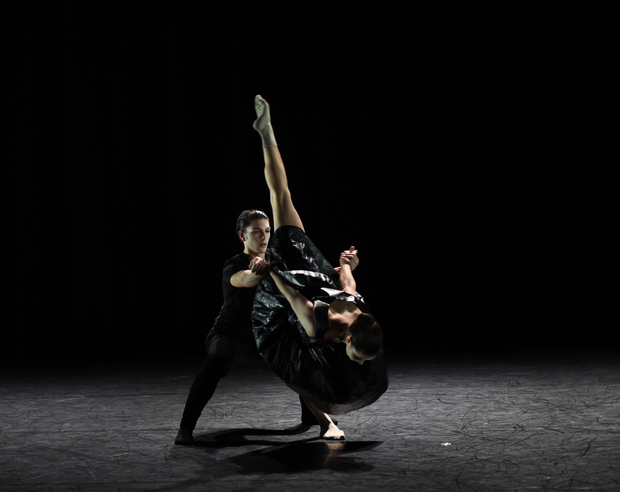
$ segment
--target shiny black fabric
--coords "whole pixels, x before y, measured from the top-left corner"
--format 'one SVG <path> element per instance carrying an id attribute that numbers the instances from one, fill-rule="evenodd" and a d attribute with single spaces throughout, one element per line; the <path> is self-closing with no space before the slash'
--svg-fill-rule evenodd
<path id="1" fill-rule="evenodd" d="M 379 354 L 376 358 L 361 365 L 349 359 L 345 351 L 345 344 L 325 342 L 323 336 L 327 330 L 327 316 L 330 303 L 337 299 L 354 302 L 362 312 L 368 312 L 363 299 L 360 295 L 353 296 L 340 290 L 340 284 L 337 272 L 301 229 L 291 226 L 283 226 L 278 229 L 271 240 L 268 257 L 273 269 L 313 303 L 317 320 L 317 338 L 309 338 L 285 298 L 280 294 L 271 277 L 265 277 L 256 291 L 252 318 L 254 334 L 259 353 L 279 377 L 291 388 L 305 398 L 309 399 L 323 411 L 330 414 L 343 414 L 366 406 L 377 400 L 388 387 L 387 374 L 383 355 Z"/>

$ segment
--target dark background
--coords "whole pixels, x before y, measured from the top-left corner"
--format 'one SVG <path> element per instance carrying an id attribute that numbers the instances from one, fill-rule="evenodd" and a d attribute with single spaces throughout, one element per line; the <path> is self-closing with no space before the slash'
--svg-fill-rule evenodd
<path id="1" fill-rule="evenodd" d="M 575 300 L 574 262 L 569 275 L 564 267 L 571 231 L 557 225 L 576 219 L 554 182 L 557 170 L 544 145 L 555 132 L 550 106 L 560 90 L 553 77 L 559 48 L 534 25 L 521 21 L 509 26 L 504 16 L 475 26 L 439 13 L 432 16 L 394 11 L 369 12 L 266 11 L 208 12 L 153 2 L 148 10 L 131 3 L 113 6 L 66 2 L 40 9 L 17 3 L 9 44 L 8 161 L 14 195 L 11 209 L 12 324 L 4 330 L 5 359 L 19 361 L 202 354 L 202 341 L 221 307 L 221 268 L 224 260 L 242 250 L 233 230 L 237 214 L 247 208 L 261 208 L 270 213 L 260 139 L 253 129 L 253 95 L 262 94 L 271 104 L 273 126 L 287 169 L 294 200 L 310 236 L 334 263 L 341 251 L 354 244 L 359 250 L 358 289 L 385 328 L 387 351 L 492 351 L 510 349 L 545 349 L 603 344 L 598 325 L 585 327 L 580 321 L 586 308 Z M 578 326 L 580 337 L 569 335 Z"/>

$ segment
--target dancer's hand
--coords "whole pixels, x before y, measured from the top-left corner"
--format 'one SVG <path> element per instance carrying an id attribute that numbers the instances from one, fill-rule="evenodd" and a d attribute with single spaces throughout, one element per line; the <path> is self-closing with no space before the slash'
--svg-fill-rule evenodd
<path id="1" fill-rule="evenodd" d="M 348 264 L 351 268 L 352 272 L 359 264 L 359 260 L 357 256 L 358 251 L 356 250 L 354 246 L 351 246 L 348 251 L 341 252 L 340 261 L 340 265 Z"/>
<path id="2" fill-rule="evenodd" d="M 250 268 L 253 274 L 263 276 L 268 274 L 270 270 L 270 266 L 268 262 L 264 258 L 260 257 L 255 257 L 250 263 Z"/>
<path id="3" fill-rule="evenodd" d="M 342 253 L 340 257 L 340 266 L 338 271 L 342 290 L 353 295 L 356 295 L 356 283 L 352 273 L 353 268 L 359 264 L 359 261 L 357 257 L 357 251 L 352 245 L 349 250 Z"/>

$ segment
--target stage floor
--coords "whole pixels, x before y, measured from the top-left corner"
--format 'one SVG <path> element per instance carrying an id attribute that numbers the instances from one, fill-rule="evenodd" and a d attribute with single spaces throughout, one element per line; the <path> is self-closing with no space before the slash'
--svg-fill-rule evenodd
<path id="1" fill-rule="evenodd" d="M 348 439 L 340 443 L 317 439 L 318 427 L 299 433 L 299 399 L 257 359 L 236 367 L 222 382 L 199 421 L 195 434 L 199 445 L 178 447 L 173 442 L 190 384 L 201 360 L 100 361 L 51 369 L 3 371 L 0 386 L 0 491 L 142 491 L 297 490 L 406 491 L 483 490 L 620 490 L 620 363 L 612 354 L 600 352 L 558 354 L 507 354 L 490 357 L 442 355 L 417 358 L 389 355 L 390 388 L 373 406 L 337 417 Z"/>

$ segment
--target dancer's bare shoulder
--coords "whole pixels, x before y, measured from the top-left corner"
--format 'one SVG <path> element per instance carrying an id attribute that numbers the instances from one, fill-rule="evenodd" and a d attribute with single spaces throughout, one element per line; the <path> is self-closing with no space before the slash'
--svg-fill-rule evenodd
<path id="1" fill-rule="evenodd" d="M 353 313 L 357 314 L 361 313 L 360 309 L 353 303 L 351 302 L 340 300 L 334 300 L 329 307 L 330 314 L 336 315 L 340 314 L 340 315 L 348 313 Z"/>

